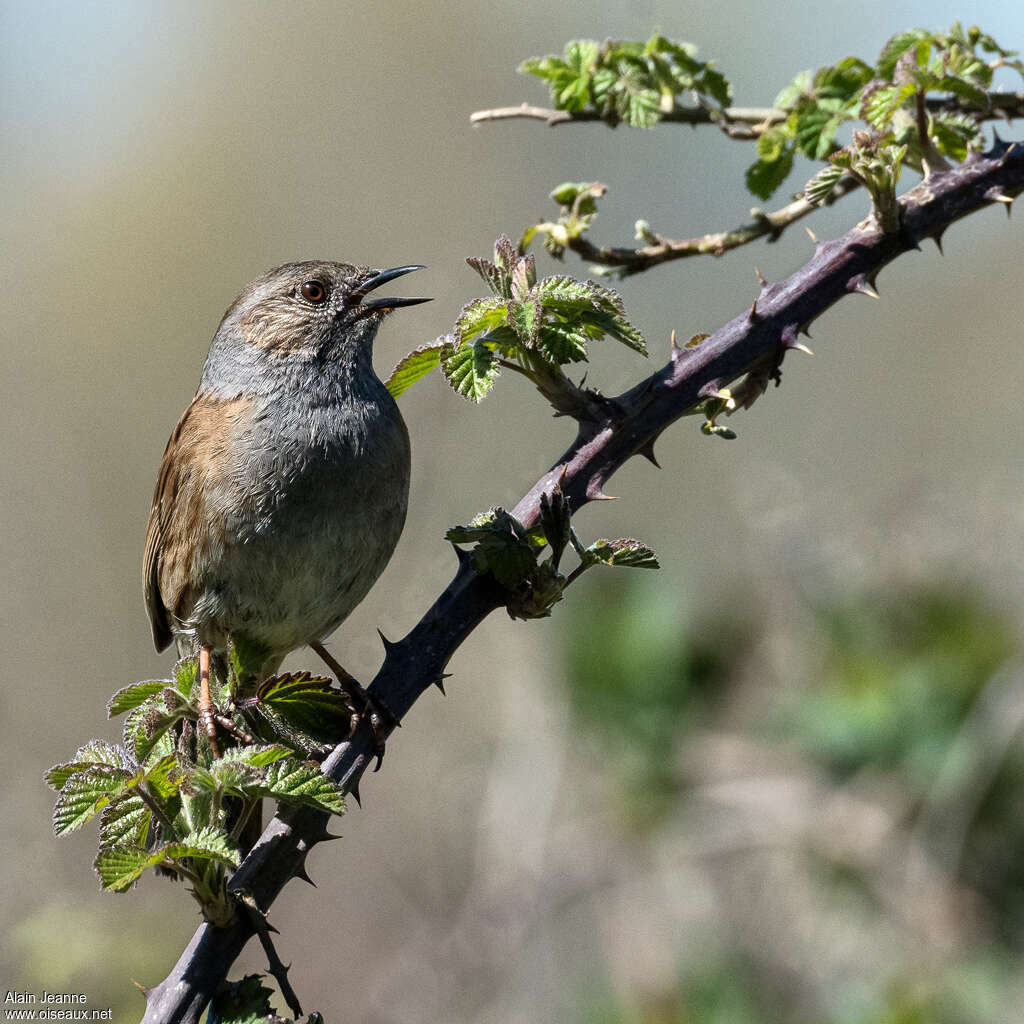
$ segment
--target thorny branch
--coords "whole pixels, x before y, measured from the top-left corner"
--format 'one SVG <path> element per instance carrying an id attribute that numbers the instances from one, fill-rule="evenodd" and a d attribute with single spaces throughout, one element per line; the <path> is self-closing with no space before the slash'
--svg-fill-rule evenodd
<path id="1" fill-rule="evenodd" d="M 1024 190 L 1024 145 L 998 142 L 988 154 L 973 156 L 953 170 L 936 172 L 900 199 L 902 222 L 899 230 L 885 235 L 870 218 L 833 241 L 817 244 L 813 258 L 788 278 L 776 283 L 764 282 L 755 304 L 693 348 L 673 348 L 669 363 L 633 388 L 602 404 L 599 420 L 582 419 L 575 442 L 519 502 L 513 513 L 528 526 L 537 520 L 541 494 L 548 493 L 559 482 L 574 511 L 603 495 L 603 485 L 632 455 L 653 453 L 654 442 L 670 424 L 710 394 L 749 370 L 766 380 L 777 378 L 785 352 L 798 346 L 797 334 L 840 299 L 851 293 L 874 294 L 871 285 L 882 268 L 929 237 L 938 243 L 950 223 L 992 204 L 1008 204 Z M 429 687 L 440 682 L 446 665 L 463 640 L 494 610 L 506 602 L 493 578 L 478 576 L 463 555 L 456 576 L 410 633 L 399 642 L 386 642 L 386 658 L 369 690 L 401 718 Z M 239 908 L 228 928 L 202 924 L 166 979 L 148 992 L 144 1024 L 194 1024 L 255 929 L 249 914 Z M 301 808 L 280 811 L 233 877 L 232 890 L 265 912 L 291 877 L 308 880 L 304 864 L 311 848 L 329 837 L 326 814 Z M 368 724 L 332 752 L 322 769 L 348 792 L 357 795 L 360 776 L 373 758 L 374 741 Z"/>

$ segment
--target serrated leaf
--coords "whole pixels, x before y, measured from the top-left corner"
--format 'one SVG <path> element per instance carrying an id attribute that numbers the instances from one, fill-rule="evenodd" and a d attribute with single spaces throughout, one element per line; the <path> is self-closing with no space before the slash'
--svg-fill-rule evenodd
<path id="1" fill-rule="evenodd" d="M 176 664 L 173 671 L 174 679 L 174 687 L 180 695 L 186 699 L 190 698 L 197 684 L 198 670 L 198 663 L 195 657 L 183 659 Z"/>
<path id="2" fill-rule="evenodd" d="M 638 330 L 634 327 L 623 317 L 613 315 L 601 310 L 594 310 L 581 314 L 580 318 L 584 323 L 596 327 L 599 331 L 612 337 L 646 357 L 648 353 L 645 340 Z"/>
<path id="3" fill-rule="evenodd" d="M 540 280 L 534 288 L 533 293 L 545 308 L 552 308 L 564 313 L 574 310 L 584 309 L 591 305 L 594 296 L 593 287 L 568 276 L 549 276 Z"/>
<path id="4" fill-rule="evenodd" d="M 101 813 L 98 832 L 99 847 L 107 847 L 121 845 L 143 846 L 148 834 L 152 817 L 152 811 L 138 795 L 131 794 L 113 804 L 108 804 Z"/>
<path id="5" fill-rule="evenodd" d="M 490 297 L 485 297 L 471 301 L 464 306 L 456 320 L 455 331 L 456 350 L 503 324 L 508 314 L 509 300 Z M 442 352 L 442 364 L 444 358 Z"/>
<path id="6" fill-rule="evenodd" d="M 130 684 L 117 691 L 110 699 L 107 706 L 107 717 L 111 718 L 137 707 L 149 697 L 159 693 L 169 685 L 169 680 L 152 680 Z"/>
<path id="7" fill-rule="evenodd" d="M 616 566 L 658 569 L 660 566 L 652 549 L 633 538 L 620 538 L 615 540 L 599 539 L 585 549 L 585 561 Z"/>
<path id="8" fill-rule="evenodd" d="M 255 697 L 245 702 L 245 710 L 256 714 L 269 725 L 274 734 L 286 740 L 289 745 L 296 746 L 309 753 L 332 746 L 347 734 L 350 724 L 350 712 L 345 695 L 325 677 L 313 677 L 307 672 L 276 676 L 264 682 Z"/>
<path id="9" fill-rule="evenodd" d="M 134 752 L 136 757 L 140 762 L 144 762 L 154 750 L 158 743 L 172 726 L 185 717 L 189 710 L 178 691 L 166 688 L 159 694 L 150 698 L 129 713 L 125 723 L 124 734 L 125 745 Z M 167 702 L 172 703 L 174 709 L 168 710 Z"/>
<path id="10" fill-rule="evenodd" d="M 46 783 L 56 790 L 60 790 L 73 775 L 94 767 L 111 767 L 134 771 L 137 763 L 128 756 L 125 750 L 121 747 L 102 740 L 94 739 L 79 748 L 71 761 L 53 766 L 44 775 Z"/>
<path id="11" fill-rule="evenodd" d="M 167 800 L 178 793 L 181 783 L 181 774 L 179 760 L 176 754 L 168 753 L 146 768 L 142 780 L 150 793 L 155 797 L 161 800 Z"/>
<path id="12" fill-rule="evenodd" d="M 979 148 L 983 137 L 979 125 L 968 116 L 940 112 L 930 119 L 930 133 L 935 140 L 941 152 L 959 161 L 966 159 L 969 147 Z"/>
<path id="13" fill-rule="evenodd" d="M 469 344 L 464 344 L 459 348 L 448 352 L 442 357 L 441 368 L 446 380 L 457 393 L 474 402 L 479 402 L 491 388 L 499 372 L 493 351 L 479 338 Z"/>
<path id="14" fill-rule="evenodd" d="M 149 868 L 186 859 L 209 860 L 225 864 L 233 868 L 238 866 L 238 848 L 221 829 L 207 827 L 177 840 L 165 844 L 155 851 L 151 852 L 140 846 L 125 844 L 102 849 L 93 864 L 104 888 L 117 892 L 124 892 Z"/>
<path id="15" fill-rule="evenodd" d="M 804 189 L 804 196 L 808 202 L 818 205 L 824 202 L 832 192 L 845 172 L 842 168 L 834 165 L 827 165 L 812 178 L 807 183 Z"/>
<path id="16" fill-rule="evenodd" d="M 512 297 L 521 300 L 527 296 L 536 281 L 536 273 L 535 258 L 531 253 L 520 257 L 513 266 L 511 284 Z"/>
<path id="17" fill-rule="evenodd" d="M 434 342 L 420 347 L 407 354 L 394 368 L 384 384 L 393 398 L 397 398 L 416 382 L 439 366 L 443 349 L 454 344 L 454 339 L 450 334 L 439 338 Z"/>
<path id="18" fill-rule="evenodd" d="M 211 764 L 211 770 L 215 770 L 218 765 L 224 765 L 232 763 L 238 763 L 257 768 L 261 768 L 293 755 L 293 751 L 287 747 L 280 744 L 255 744 L 231 748 L 225 751 L 223 755 Z M 317 682 L 329 682 L 318 678 Z M 317 696 L 321 695 L 322 691 L 318 691 Z M 338 693 L 340 697 L 340 691 L 333 691 Z"/>
<path id="19" fill-rule="evenodd" d="M 102 888 L 117 892 L 126 892 L 148 867 L 160 861 L 159 855 L 154 861 L 153 855 L 143 847 L 125 844 L 101 849 L 94 863 L 94 868 L 99 876 Z"/>
<path id="20" fill-rule="evenodd" d="M 518 301 L 512 300 L 508 306 L 508 319 L 514 330 L 520 342 L 524 348 L 531 348 L 535 346 L 542 319 L 541 306 L 537 300 Z"/>
<path id="21" fill-rule="evenodd" d="M 279 761 L 269 766 L 263 784 L 258 788 L 261 795 L 273 798 L 288 804 L 304 804 L 337 814 L 344 813 L 344 802 L 342 790 L 331 780 L 322 774 L 318 765 L 312 762 L 305 763 L 293 758 L 283 761 Z"/>
<path id="22" fill-rule="evenodd" d="M 820 160 L 828 156 L 833 147 L 836 131 L 844 119 L 843 115 L 828 110 L 815 101 L 799 104 L 794 114 L 795 122 L 794 136 L 797 150 L 813 159 Z"/>
<path id="23" fill-rule="evenodd" d="M 576 324 L 559 318 L 547 321 L 542 325 L 538 334 L 537 346 L 546 358 L 557 365 L 587 360 L 587 336 Z"/>
<path id="24" fill-rule="evenodd" d="M 888 127 L 895 113 L 914 96 L 917 90 L 913 82 L 903 85 L 883 85 L 866 90 L 861 105 L 861 116 L 871 125 L 880 131 Z"/>
<path id="25" fill-rule="evenodd" d="M 494 295 L 506 298 L 511 297 L 511 284 L 508 272 L 498 267 L 489 260 L 481 257 L 471 257 L 466 259 L 467 264 L 477 271 L 480 276 L 488 286 Z"/>
<path id="26" fill-rule="evenodd" d="M 163 860 L 199 859 L 216 861 L 234 868 L 239 865 L 239 850 L 237 845 L 223 829 L 207 826 L 190 833 L 178 840 L 167 843 L 160 850 Z"/>
<path id="27" fill-rule="evenodd" d="M 877 62 L 877 74 L 884 79 L 892 79 L 897 63 L 904 54 L 924 43 L 930 44 L 933 38 L 932 33 L 922 29 L 916 29 L 899 33 L 889 39 L 882 49 Z"/>
<path id="28" fill-rule="evenodd" d="M 53 824 L 55 834 L 59 836 L 80 828 L 103 809 L 109 802 L 124 793 L 136 776 L 127 770 L 110 766 L 102 767 L 94 766 L 73 775 L 64 785 L 54 807 Z"/>
<path id="29" fill-rule="evenodd" d="M 249 975 L 238 981 L 227 981 L 221 983 L 214 998 L 211 1017 L 221 1024 L 266 1024 L 275 1017 L 270 1000 L 273 991 L 262 984 L 260 975 Z M 307 1020 L 306 1024 L 312 1024 L 312 1020 Z"/>

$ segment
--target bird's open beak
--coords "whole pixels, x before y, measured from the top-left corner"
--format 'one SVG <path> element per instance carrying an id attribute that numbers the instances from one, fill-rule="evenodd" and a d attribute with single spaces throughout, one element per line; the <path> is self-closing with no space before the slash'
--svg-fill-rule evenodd
<path id="1" fill-rule="evenodd" d="M 352 295 L 360 300 L 372 291 L 396 278 L 420 269 L 424 269 L 423 265 L 407 265 L 380 270 L 373 270 Z M 360 302 L 361 309 L 386 310 L 398 307 L 414 305 L 432 300 L 426 297 L 380 297 Z"/>

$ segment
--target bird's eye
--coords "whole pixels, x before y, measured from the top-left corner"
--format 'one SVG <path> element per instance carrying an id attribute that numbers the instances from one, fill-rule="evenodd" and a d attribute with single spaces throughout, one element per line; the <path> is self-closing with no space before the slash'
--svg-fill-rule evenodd
<path id="1" fill-rule="evenodd" d="M 324 284 L 317 280 L 311 280 L 303 283 L 300 290 L 303 298 L 308 301 L 314 304 L 321 304 L 327 299 L 327 290 Z"/>

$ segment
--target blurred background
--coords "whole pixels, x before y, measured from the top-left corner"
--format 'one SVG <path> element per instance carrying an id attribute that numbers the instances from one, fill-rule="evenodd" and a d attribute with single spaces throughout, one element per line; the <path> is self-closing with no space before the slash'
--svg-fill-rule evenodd
<path id="1" fill-rule="evenodd" d="M 659 552 L 661 573 L 592 569 L 545 622 L 490 617 L 452 661 L 447 700 L 432 690 L 412 712 L 333 843 L 317 850 L 308 866 L 320 889 L 289 885 L 271 914 L 301 1002 L 333 1022 L 599 1022 L 603 1024 L 986 1024 L 1024 1020 L 1024 622 L 1024 403 L 1020 403 L 1021 227 L 998 208 L 951 228 L 942 258 L 930 244 L 880 275 L 881 302 L 849 298 L 813 327 L 815 358 L 787 358 L 784 386 L 732 421 L 737 441 L 702 437 L 693 419 L 674 426 L 658 444 L 661 471 L 638 459 L 611 481 L 619 500 L 587 508 L 577 526 L 586 537 L 638 535 Z M 172 659 L 153 653 L 138 580 L 144 530 L 163 444 L 192 393 L 220 314 L 250 278 L 286 260 L 327 256 L 374 265 L 427 263 L 410 287 L 437 300 L 393 316 L 376 343 L 382 376 L 406 351 L 443 333 L 482 284 L 462 261 L 556 210 L 547 192 L 566 179 L 608 184 L 594 241 L 628 245 L 638 216 L 673 238 L 728 228 L 746 219 L 752 200 L 742 185 L 751 150 L 706 129 L 547 128 L 531 121 L 469 127 L 473 109 L 547 99 L 542 84 L 515 74 L 517 63 L 581 36 L 645 39 L 655 27 L 718 60 L 740 105 L 767 105 L 796 72 L 855 54 L 871 60 L 896 30 L 977 23 L 1005 46 L 1024 48 L 1024 7 L 993 3 L 788 4 L 627 2 L 371 4 L 367 3 L 38 2 L 0 4 L 4 265 L 0 523 L 3 773 L 0 976 L 4 990 L 80 991 L 124 1021 L 143 1012 L 132 984 L 162 979 L 198 923 L 193 903 L 174 885 L 149 877 L 129 896 L 101 894 L 91 868 L 93 828 L 56 842 L 42 772 L 91 737 L 119 738 L 102 707 L 117 687 L 168 673 Z M 444 529 L 495 503 L 511 507 L 572 437 L 520 380 L 506 379 L 476 408 L 430 377 L 401 398 L 415 447 L 410 523 L 386 575 L 331 643 L 343 664 L 368 681 L 383 656 L 375 627 L 396 638 L 409 630 L 455 570 Z M 666 359 L 669 332 L 712 331 L 754 298 L 756 265 L 771 280 L 793 272 L 811 253 L 802 224 L 777 243 L 663 267 L 617 285 L 653 354 L 648 364 L 610 342 L 593 350 L 588 381 L 614 394 Z M 867 212 L 855 195 L 810 222 L 821 238 L 839 235 Z M 541 272 L 589 273 L 573 256 L 561 268 L 541 253 Z M 235 974 L 265 967 L 252 947 Z M 799 189 L 812 169 L 800 166 L 783 191 Z M 301 651 L 289 666 L 315 667 Z"/>

